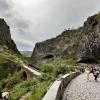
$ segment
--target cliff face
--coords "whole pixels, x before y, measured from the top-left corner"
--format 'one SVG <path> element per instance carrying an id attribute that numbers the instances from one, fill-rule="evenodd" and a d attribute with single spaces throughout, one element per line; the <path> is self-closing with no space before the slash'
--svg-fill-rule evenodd
<path id="1" fill-rule="evenodd" d="M 0 45 L 5 45 L 9 48 L 8 49 L 15 51 L 17 53 L 19 53 L 16 46 L 14 42 L 11 38 L 10 29 L 9 27 L 4 20 L 5 19 L 0 19 Z"/>
<path id="2" fill-rule="evenodd" d="M 0 19 L 0 80 L 4 79 L 5 77 L 6 79 L 10 72 L 11 75 L 15 73 L 15 71 L 19 71 L 20 69 L 19 65 L 18 67 L 19 62 L 19 58 L 17 57 L 20 57 L 16 55 L 20 55 L 19 51 L 18 51 L 16 46 L 12 39 L 11 38 L 10 30 L 9 27 L 4 20 L 5 19 Z"/>
<path id="3" fill-rule="evenodd" d="M 50 57 L 58 57 L 56 56 L 65 57 L 73 56 L 77 58 L 77 59 L 81 59 L 80 63 L 81 62 L 100 62 L 100 13 L 97 14 L 88 18 L 86 22 L 85 21 L 83 27 L 77 28 L 79 29 L 71 30 L 66 30 L 60 35 L 55 38 L 47 40 L 43 42 L 37 43 L 35 46 L 31 59 L 32 63 L 43 63 L 41 62 L 45 59 L 48 59 Z"/>
<path id="4" fill-rule="evenodd" d="M 86 22 L 84 23 L 83 32 L 84 34 L 82 35 L 86 37 L 85 40 L 85 46 L 86 44 L 84 54 L 82 57 L 83 60 L 88 59 L 92 59 L 92 62 L 94 60 L 96 62 L 100 62 L 100 13 L 97 14 L 93 16 L 88 18 Z"/>

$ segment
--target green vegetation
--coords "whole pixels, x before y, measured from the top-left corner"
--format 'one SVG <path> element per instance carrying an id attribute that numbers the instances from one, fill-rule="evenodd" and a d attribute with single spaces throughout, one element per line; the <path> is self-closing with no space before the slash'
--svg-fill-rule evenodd
<path id="1" fill-rule="evenodd" d="M 5 86 L 5 89 L 3 90 L 9 90 L 10 94 L 10 100 L 17 100 L 26 93 L 30 91 L 32 91 L 32 95 L 28 98 L 26 99 L 29 100 L 34 100 L 32 99 L 37 100 L 41 100 L 44 95 L 46 92 L 48 88 L 51 83 L 52 82 L 56 79 L 52 76 L 48 74 L 41 74 L 43 75 L 38 78 L 33 80 L 23 80 L 23 76 L 22 78 L 21 74 L 19 74 L 20 78 L 17 80 L 18 79 L 14 76 L 13 75 L 14 79 L 10 77 L 6 79 L 1 82 L 0 81 L 0 86 L 1 86 L 7 82 Z M 16 74 L 18 74 L 17 72 Z"/>
<path id="2" fill-rule="evenodd" d="M 24 81 L 20 83 L 15 86 L 11 91 L 10 100 L 17 100 L 23 95 L 29 91 L 30 89 L 29 90 L 30 85 L 28 81 Z"/>
<path id="3" fill-rule="evenodd" d="M 37 100 L 42 100 L 43 97 L 47 90 L 47 89 L 51 82 L 44 82 L 40 83 L 37 83 L 37 84 L 32 91 L 32 95 L 25 100 L 34 100 L 32 99 Z"/>
<path id="4" fill-rule="evenodd" d="M 2 51 L 0 53 L 0 72 L 1 70 L 0 75 L 0 79 L 6 78 L 9 74 L 13 75 L 15 71 L 19 71 L 21 68 L 18 66 L 21 64 L 24 62 L 24 63 L 28 63 L 28 62 L 25 58 L 18 54 L 10 50 L 8 50 L 7 46 L 3 45 L 1 46 L 0 44 L 0 48 Z"/>
<path id="5" fill-rule="evenodd" d="M 0 91 L 10 91 L 11 93 L 12 89 L 12 88 L 17 87 L 15 86 L 23 82 L 25 79 L 23 76 L 23 72 L 21 70 L 20 64 L 24 63 L 22 62 L 27 63 L 27 60 L 23 59 L 25 58 L 23 57 L 17 53 L 16 53 L 13 51 L 9 50 L 7 46 L 5 45 L 0 45 Z M 12 98 L 11 100 L 13 100 Z"/>
<path id="6" fill-rule="evenodd" d="M 10 73 L 6 79 L 2 79 L 0 82 L 0 90 L 4 90 L 4 89 L 8 90 L 14 87 L 15 85 L 23 80 L 24 80 L 24 79 L 23 75 L 21 71 L 17 72 L 16 71 L 14 75 L 13 73 L 13 77 Z M 17 77 L 16 78 L 16 76 L 17 76 Z"/>
<path id="7" fill-rule="evenodd" d="M 57 75 L 62 74 L 69 73 L 70 71 L 74 71 L 76 67 L 74 66 L 78 65 L 76 63 L 76 59 L 74 57 L 71 57 L 67 58 L 56 58 L 56 59 L 52 61 L 48 61 L 48 62 L 42 65 L 41 70 L 42 72 L 47 73 L 48 73 L 54 76 L 59 76 Z"/>
<path id="8" fill-rule="evenodd" d="M 51 61 L 47 61 L 45 64 L 41 65 L 42 67 L 41 66 L 41 70 L 43 73 L 42 75 L 39 79 L 38 84 L 35 85 L 35 88 L 33 88 L 32 93 L 32 95 L 25 100 L 34 100 L 32 99 L 37 100 L 41 100 L 45 93 L 46 93 L 47 89 L 52 82 L 58 78 L 61 73 L 62 75 L 70 72 L 71 71 L 75 71 L 76 67 L 75 68 L 76 64 L 76 59 L 74 57 L 70 57 L 68 58 L 57 58 Z"/>
<path id="9" fill-rule="evenodd" d="M 41 67 L 42 65 L 41 70 L 43 73 L 41 77 L 39 77 L 38 82 L 38 84 L 37 82 L 35 86 L 32 90 L 32 95 L 25 100 L 41 100 L 46 92 L 50 84 L 59 77 L 60 74 L 62 74 L 62 75 L 70 72 L 71 71 L 75 71 L 76 67 L 76 59 L 74 57 L 70 57 L 68 58 L 57 58 L 51 61 L 47 61 L 45 64 L 41 65 Z"/>
<path id="10" fill-rule="evenodd" d="M 43 75 L 36 80 L 33 80 L 29 81 L 24 79 L 22 71 L 21 72 L 20 67 L 17 66 L 21 63 L 22 63 L 21 57 L 18 57 L 17 55 L 10 51 L 7 51 L 3 53 L 0 53 L 2 59 L 0 59 L 0 65 L 3 65 L 1 66 L 0 67 L 0 71 L 3 71 L 0 74 L 1 75 L 0 78 L 1 78 L 0 83 L 0 91 L 9 91 L 10 93 L 10 100 L 17 100 L 23 95 L 29 91 L 32 91 L 32 96 L 28 99 L 32 100 L 32 98 L 38 98 L 35 100 L 39 100 L 39 98 L 42 98 L 44 94 L 45 92 L 46 94 L 47 89 L 51 82 L 55 80 L 51 75 L 44 73 L 43 74 Z"/>
<path id="11" fill-rule="evenodd" d="M 100 17 L 100 12 L 95 15 L 98 17 Z"/>
<path id="12" fill-rule="evenodd" d="M 58 75 L 62 75 L 71 72 L 69 71 L 74 71 L 76 68 L 76 59 L 74 57 L 64 58 L 56 58 L 53 60 L 46 60 L 46 62 L 45 63 L 41 65 L 40 70 L 42 73 L 42 75 L 36 79 L 32 80 L 26 80 L 23 75 L 23 73 L 20 68 L 19 65 L 23 63 L 29 64 L 28 60 L 18 54 L 16 54 L 12 51 L 9 51 L 6 46 L 3 46 L 3 50 L 6 52 L 0 53 L 1 60 L 0 58 L 0 72 L 1 70 L 0 77 L 0 91 L 4 91 L 6 90 L 10 92 L 10 100 L 17 100 L 26 93 L 30 91 L 32 91 L 32 95 L 29 97 L 25 99 L 28 100 L 41 100 L 46 92 L 50 84 L 60 76 Z"/>
<path id="13" fill-rule="evenodd" d="M 54 71 L 54 65 L 50 63 L 51 64 L 43 64 L 41 70 L 42 72 L 52 74 Z"/>
<path id="14" fill-rule="evenodd" d="M 58 66 L 58 67 L 55 72 L 56 74 L 57 75 L 64 74 L 68 72 L 69 72 L 68 67 L 65 66 L 65 65 L 62 65 Z"/>
<path id="15" fill-rule="evenodd" d="M 74 71 L 76 67 L 74 66 L 76 66 L 76 62 L 75 58 L 71 57 L 72 58 L 57 58 L 51 61 L 47 61 L 45 64 L 41 65 L 42 76 L 38 77 L 37 79 L 31 80 L 24 80 L 24 79 L 21 72 L 19 73 L 15 72 L 17 73 L 13 75 L 15 76 L 12 77 L 9 75 L 6 81 L 2 81 L 2 82 L 6 82 L 5 89 L 9 89 L 11 95 L 10 96 L 10 100 L 18 100 L 21 96 L 30 91 L 32 91 L 32 92 L 31 96 L 26 98 L 26 100 L 41 100 L 45 94 L 50 84 L 59 77 L 60 74 L 65 74 L 71 72 L 69 71 Z M 14 77 L 17 75 L 19 77 Z"/>

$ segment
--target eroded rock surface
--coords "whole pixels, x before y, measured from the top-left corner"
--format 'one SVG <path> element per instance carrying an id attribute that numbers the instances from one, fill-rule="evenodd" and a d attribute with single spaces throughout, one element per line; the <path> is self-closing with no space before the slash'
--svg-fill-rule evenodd
<path id="1" fill-rule="evenodd" d="M 0 19 L 0 45 L 6 45 L 8 47 L 8 49 L 15 51 L 16 53 L 20 53 L 18 52 L 17 48 L 13 40 L 11 39 L 10 29 L 9 26 L 6 24 L 6 22 L 4 21 L 4 19 Z M 3 49 L 2 48 L 0 48 L 0 51 L 3 51 Z M 1 47 L 2 47 L 2 46 Z"/>
<path id="2" fill-rule="evenodd" d="M 85 24 L 81 27 L 77 29 L 72 30 L 68 29 L 69 30 L 64 30 L 64 32 L 62 32 L 62 34 L 54 38 L 38 43 L 36 43 L 31 59 L 32 62 L 35 63 L 42 63 L 44 59 L 42 59 L 48 56 L 48 55 L 52 55 L 54 57 L 64 57 L 73 56 L 77 58 L 78 59 L 82 58 L 81 62 L 88 62 L 86 61 L 92 62 L 90 61 L 96 62 L 100 62 L 100 13 L 97 14 L 88 18 L 86 22 L 83 23 Z"/>

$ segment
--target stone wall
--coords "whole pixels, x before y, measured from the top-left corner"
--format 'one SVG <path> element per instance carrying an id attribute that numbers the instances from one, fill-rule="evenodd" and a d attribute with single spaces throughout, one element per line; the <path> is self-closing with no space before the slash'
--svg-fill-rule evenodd
<path id="1" fill-rule="evenodd" d="M 46 94 L 43 98 L 42 100 L 61 100 L 64 90 L 67 86 L 71 80 L 80 74 L 80 72 L 72 72 L 72 73 L 64 75 L 62 78 L 55 81 L 48 90 Z"/>

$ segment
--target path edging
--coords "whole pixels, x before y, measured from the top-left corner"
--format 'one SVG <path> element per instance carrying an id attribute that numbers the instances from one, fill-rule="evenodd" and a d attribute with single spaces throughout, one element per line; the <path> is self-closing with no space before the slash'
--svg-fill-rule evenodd
<path id="1" fill-rule="evenodd" d="M 69 74 L 64 74 L 66 75 L 62 76 L 62 78 L 55 81 L 48 90 L 46 94 L 45 95 L 42 100 L 60 100 L 62 96 L 64 90 L 67 86 L 71 80 L 80 74 L 80 72 L 73 72 Z"/>

